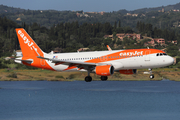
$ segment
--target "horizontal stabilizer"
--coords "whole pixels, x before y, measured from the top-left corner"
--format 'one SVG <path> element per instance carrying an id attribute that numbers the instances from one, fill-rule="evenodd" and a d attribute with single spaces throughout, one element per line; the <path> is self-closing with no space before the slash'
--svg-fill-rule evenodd
<path id="1" fill-rule="evenodd" d="M 22 60 L 22 56 L 21 58 L 13 58 L 13 60 L 17 63 L 25 62 L 29 64 L 33 63 L 33 59 Z"/>

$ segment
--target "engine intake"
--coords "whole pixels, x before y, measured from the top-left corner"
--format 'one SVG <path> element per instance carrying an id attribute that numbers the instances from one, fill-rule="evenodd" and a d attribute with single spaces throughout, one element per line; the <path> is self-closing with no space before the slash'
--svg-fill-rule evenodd
<path id="1" fill-rule="evenodd" d="M 109 76 L 113 74 L 114 74 L 114 67 L 110 65 L 106 65 L 102 66 L 96 66 L 95 71 L 96 74 L 102 76 Z"/>

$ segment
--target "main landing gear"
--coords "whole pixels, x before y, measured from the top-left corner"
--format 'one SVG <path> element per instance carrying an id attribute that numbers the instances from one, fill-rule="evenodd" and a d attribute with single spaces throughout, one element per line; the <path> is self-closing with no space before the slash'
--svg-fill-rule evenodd
<path id="1" fill-rule="evenodd" d="M 85 81 L 87 82 L 91 82 L 92 81 L 92 77 L 90 75 L 90 70 L 88 70 L 88 76 L 85 77 Z M 105 81 L 109 78 L 106 76 L 102 76 L 100 77 L 102 81 Z"/>
<path id="2" fill-rule="evenodd" d="M 92 77 L 90 76 L 86 76 L 85 79 L 86 82 L 91 82 L 92 81 Z"/>
<path id="3" fill-rule="evenodd" d="M 90 70 L 88 70 L 88 76 L 85 77 L 85 81 L 87 82 L 91 82 L 92 81 L 92 77 L 90 75 Z"/>
<path id="4" fill-rule="evenodd" d="M 109 78 L 106 76 L 101 76 L 101 80 L 104 81 L 105 81 Z"/>
<path id="5" fill-rule="evenodd" d="M 85 77 L 85 81 L 87 82 L 91 82 L 92 81 L 92 77 L 88 75 L 88 76 Z M 109 78 L 106 76 L 102 76 L 100 77 L 102 81 L 105 81 Z"/>
<path id="6" fill-rule="evenodd" d="M 152 70 L 153 69 L 149 68 L 150 74 L 149 78 L 152 79 L 154 78 L 154 75 L 152 74 Z"/>

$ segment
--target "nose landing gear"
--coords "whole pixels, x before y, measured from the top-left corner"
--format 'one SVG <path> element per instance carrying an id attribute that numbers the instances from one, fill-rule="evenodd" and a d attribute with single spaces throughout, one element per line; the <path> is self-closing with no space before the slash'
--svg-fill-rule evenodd
<path id="1" fill-rule="evenodd" d="M 149 78 L 152 79 L 154 78 L 154 75 L 152 74 L 152 70 L 153 69 L 149 68 L 150 74 Z"/>
<path id="2" fill-rule="evenodd" d="M 152 75 L 149 76 L 150 79 L 153 79 L 154 77 L 153 73 Z"/>

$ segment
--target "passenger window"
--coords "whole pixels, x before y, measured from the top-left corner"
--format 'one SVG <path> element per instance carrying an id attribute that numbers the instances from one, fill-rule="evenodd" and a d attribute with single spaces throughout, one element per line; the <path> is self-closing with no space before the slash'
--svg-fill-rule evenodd
<path id="1" fill-rule="evenodd" d="M 162 54 L 164 53 L 160 53 L 160 56 L 164 55 Z"/>
<path id="2" fill-rule="evenodd" d="M 156 56 L 159 56 L 159 54 L 158 52 Z"/>

